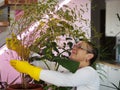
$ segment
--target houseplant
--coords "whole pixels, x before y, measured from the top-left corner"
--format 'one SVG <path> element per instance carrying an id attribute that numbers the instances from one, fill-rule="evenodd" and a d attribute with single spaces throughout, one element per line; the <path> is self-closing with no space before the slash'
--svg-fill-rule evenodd
<path id="1" fill-rule="evenodd" d="M 114 84 L 116 83 L 111 82 L 111 83 L 114 87 L 116 90 L 120 90 L 120 80 L 118 85 Z"/>
<path id="2" fill-rule="evenodd" d="M 17 53 L 21 60 L 26 60 L 29 62 L 31 62 L 35 60 L 44 60 L 46 65 L 48 66 L 46 62 L 46 60 L 50 61 L 51 62 L 55 62 L 56 66 L 56 69 L 54 70 L 58 70 L 59 66 L 60 65 L 61 65 L 66 68 L 70 71 L 74 73 L 77 69 L 80 63 L 69 60 L 67 56 L 63 54 L 66 52 L 69 56 L 70 52 L 71 47 L 72 48 L 73 43 L 78 41 L 80 38 L 87 40 L 87 38 L 85 34 L 86 33 L 82 31 L 82 27 L 78 27 L 74 22 L 78 22 L 76 21 L 83 22 L 81 21 L 87 22 L 81 15 L 81 13 L 75 8 L 71 9 L 70 7 L 66 6 L 63 7 L 65 8 L 60 8 L 58 11 L 58 2 L 57 4 L 56 0 L 48 0 L 46 1 L 40 1 L 39 3 L 27 4 L 20 6 L 19 10 L 20 9 L 22 13 L 22 14 L 19 18 L 19 20 L 12 19 L 10 25 L 10 29 L 11 33 L 9 34 L 12 36 L 6 39 L 6 43 L 8 48 L 13 50 Z M 25 81 L 25 76 L 26 75 L 22 74 L 22 82 L 24 87 L 27 88 L 27 85 Z M 36 53 L 40 56 L 35 57 L 31 56 L 31 53 Z M 58 42 L 59 42 L 61 38 L 64 38 L 65 42 L 62 41 L 59 46 Z M 15 6 L 15 10 L 17 7 L 19 6 Z M 32 30 L 30 29 L 33 28 Z M 56 86 L 55 89 L 57 88 Z M 77 10 L 77 14 L 76 12 Z M 72 65 L 71 63 L 72 61 Z"/>

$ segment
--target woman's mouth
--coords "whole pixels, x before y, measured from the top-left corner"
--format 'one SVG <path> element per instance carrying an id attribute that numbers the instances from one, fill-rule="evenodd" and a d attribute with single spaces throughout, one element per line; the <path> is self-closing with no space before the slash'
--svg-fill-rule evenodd
<path id="1" fill-rule="evenodd" d="M 71 54 L 76 54 L 76 52 L 77 51 L 73 50 L 72 49 Z"/>

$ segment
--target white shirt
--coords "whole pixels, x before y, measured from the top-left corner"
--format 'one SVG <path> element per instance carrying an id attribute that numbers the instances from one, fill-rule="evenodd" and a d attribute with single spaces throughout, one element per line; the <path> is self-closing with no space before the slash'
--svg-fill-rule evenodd
<path id="1" fill-rule="evenodd" d="M 99 77 L 97 72 L 92 67 L 88 66 L 80 69 L 79 69 L 74 73 L 69 73 L 71 72 L 67 73 L 63 73 L 50 70 L 42 70 L 40 74 L 40 79 L 49 83 L 53 84 L 57 86 L 61 86 L 66 87 L 64 86 L 68 87 L 68 86 L 72 87 L 76 87 L 77 89 L 78 90 L 99 90 Z"/>

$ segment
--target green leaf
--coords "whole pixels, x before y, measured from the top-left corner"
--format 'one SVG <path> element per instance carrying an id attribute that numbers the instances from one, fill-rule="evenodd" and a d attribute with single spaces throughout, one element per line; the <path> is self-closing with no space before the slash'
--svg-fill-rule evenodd
<path id="1" fill-rule="evenodd" d="M 29 48 L 30 50 L 34 52 L 39 54 L 40 50 L 36 45 L 31 45 Z"/>
<path id="2" fill-rule="evenodd" d="M 69 42 L 67 43 L 70 48 L 71 49 L 73 45 L 73 43 L 71 42 Z"/>
<path id="3" fill-rule="evenodd" d="M 65 57 L 57 57 L 53 60 L 56 62 L 61 65 L 65 68 L 69 70 L 70 72 L 75 73 L 76 71 L 79 67 L 80 63 L 69 59 Z"/>

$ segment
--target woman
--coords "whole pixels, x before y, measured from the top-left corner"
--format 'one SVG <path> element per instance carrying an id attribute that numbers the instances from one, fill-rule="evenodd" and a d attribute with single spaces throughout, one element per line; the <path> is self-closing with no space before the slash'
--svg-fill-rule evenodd
<path id="1" fill-rule="evenodd" d="M 99 77 L 96 71 L 97 70 L 94 70 L 91 66 L 95 61 L 97 57 L 97 50 L 92 43 L 91 43 L 87 41 L 81 41 L 79 42 L 73 46 L 73 50 L 72 48 L 71 55 L 69 57 L 70 59 L 80 62 L 79 69 L 74 73 L 62 73 L 57 71 L 47 70 L 41 69 L 43 68 L 33 66 L 28 63 L 24 61 L 15 60 L 11 60 L 10 63 L 16 70 L 22 73 L 24 73 L 29 74 L 33 79 L 34 77 L 34 79 L 39 81 L 40 79 L 49 83 L 53 84 L 57 86 L 70 87 L 76 87 L 77 90 L 99 90 Z"/>

